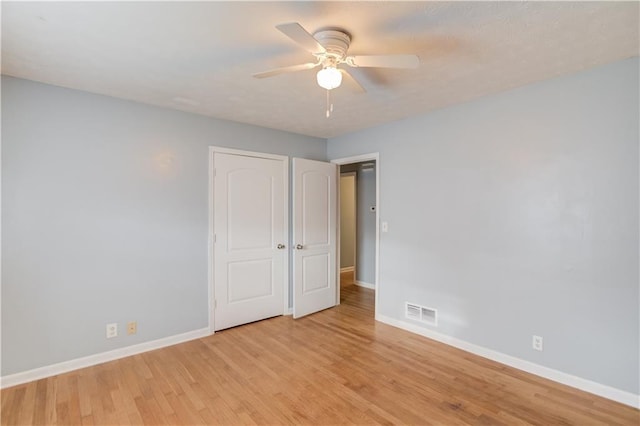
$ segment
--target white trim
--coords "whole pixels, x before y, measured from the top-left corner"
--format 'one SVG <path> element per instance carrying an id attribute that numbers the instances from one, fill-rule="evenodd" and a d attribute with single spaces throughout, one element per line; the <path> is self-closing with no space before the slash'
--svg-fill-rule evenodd
<path id="1" fill-rule="evenodd" d="M 471 353 L 553 381 L 567 385 L 635 408 L 640 408 L 640 395 L 638 395 L 566 373 L 528 361 L 486 348 L 413 324 L 382 315 L 376 315 L 376 320 L 381 322 L 446 344 Z"/>
<path id="2" fill-rule="evenodd" d="M 284 228 L 286 233 L 284 238 L 285 244 L 289 244 L 290 240 L 289 217 L 289 157 L 281 155 L 249 151 L 235 149 L 216 146 L 209 146 L 209 167 L 208 190 L 209 211 L 208 212 L 208 224 L 209 228 L 208 237 L 208 284 L 209 334 L 214 334 L 215 330 L 215 307 L 213 301 L 215 299 L 214 260 L 214 232 L 215 228 L 214 217 L 214 204 L 215 196 L 214 192 L 215 182 L 214 164 L 215 154 L 228 154 L 262 158 L 282 161 L 283 165 L 284 197 Z M 289 310 L 289 253 L 284 256 L 283 273 L 283 294 L 284 294 L 282 315 L 286 315 Z"/>
<path id="3" fill-rule="evenodd" d="M 236 155 L 252 157 L 272 159 L 275 160 L 283 160 L 288 162 L 289 158 L 288 156 L 283 155 L 266 153 L 229 148 L 216 146 L 209 146 L 209 153 L 217 152 L 216 153 Z"/>
<path id="4" fill-rule="evenodd" d="M 335 278 L 336 282 L 335 295 L 335 302 L 334 306 L 339 306 L 341 302 L 340 292 L 341 290 L 341 268 L 340 270 L 342 252 L 341 241 L 342 236 L 341 235 L 342 220 L 341 215 L 342 204 L 341 199 L 341 175 L 339 166 L 335 164 L 336 172 L 336 199 L 335 203 L 336 215 L 336 241 Z M 353 270 L 355 271 L 355 264 L 356 258 L 354 254 L 353 260 L 354 262 Z"/>
<path id="5" fill-rule="evenodd" d="M 336 164 L 341 165 L 356 163 L 367 161 L 377 160 L 379 156 L 378 152 L 373 153 L 363 154 L 349 157 L 345 157 L 331 160 L 331 162 Z"/>
<path id="6" fill-rule="evenodd" d="M 348 267 L 344 267 L 340 268 L 340 273 L 351 272 L 355 271 L 354 270 L 354 266 L 350 266 Z"/>
<path id="7" fill-rule="evenodd" d="M 365 161 L 375 161 L 376 165 L 375 169 L 376 175 L 376 204 L 375 221 L 376 225 L 375 242 L 375 273 L 374 288 L 375 292 L 374 303 L 374 314 L 377 317 L 379 302 L 379 293 L 378 289 L 379 281 L 380 245 L 380 209 L 381 205 L 380 201 L 380 171 L 381 167 L 380 160 L 380 155 L 378 151 L 374 153 L 371 153 L 335 159 L 330 161 L 338 165 L 350 164 Z M 337 286 L 339 292 L 340 286 Z M 340 299 L 338 294 L 337 300 Z"/>
<path id="8" fill-rule="evenodd" d="M 289 163 L 290 161 L 288 156 L 277 156 L 283 159 L 283 168 L 285 188 L 284 189 L 284 224 L 285 234 L 283 243 L 288 246 L 291 238 L 290 221 L 290 213 L 291 209 L 289 195 L 290 188 Z M 286 315 L 290 308 L 289 304 L 290 284 L 290 259 L 291 247 L 287 247 L 284 257 L 283 271 L 284 275 L 283 290 L 284 297 L 283 302 L 283 315 Z"/>
<path id="9" fill-rule="evenodd" d="M 215 293 L 214 268 L 214 264 L 213 260 L 214 254 L 214 198 L 213 194 L 214 188 L 214 148 L 210 146 L 209 151 L 208 187 L 208 254 L 207 258 L 208 270 L 208 314 L 209 312 L 208 326 L 209 334 L 215 334 L 215 329 L 214 325 L 215 317 L 214 305 L 213 302 Z"/>
<path id="10" fill-rule="evenodd" d="M 361 287 L 370 289 L 375 290 L 375 285 L 370 283 L 365 282 L 356 280 L 354 280 L 354 284 Z"/>
<path id="11" fill-rule="evenodd" d="M 71 371 L 96 365 L 126 357 L 162 348 L 208 336 L 209 334 L 209 328 L 203 328 L 159 339 L 117 349 L 67 361 L 1 377 L 0 380 L 0 388 L 5 388 L 65 373 Z"/>

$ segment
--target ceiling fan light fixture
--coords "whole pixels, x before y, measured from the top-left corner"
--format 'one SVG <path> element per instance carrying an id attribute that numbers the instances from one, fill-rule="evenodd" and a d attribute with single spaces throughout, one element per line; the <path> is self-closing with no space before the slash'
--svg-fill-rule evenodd
<path id="1" fill-rule="evenodd" d="M 331 90 L 336 88 L 340 86 L 342 81 L 342 74 L 336 67 L 328 66 L 318 71 L 317 76 L 317 82 L 319 86 L 327 90 Z"/>

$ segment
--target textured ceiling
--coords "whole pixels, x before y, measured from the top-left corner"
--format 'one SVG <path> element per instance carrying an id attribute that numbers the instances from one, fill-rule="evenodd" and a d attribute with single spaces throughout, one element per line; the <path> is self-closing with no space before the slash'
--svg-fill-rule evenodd
<path id="1" fill-rule="evenodd" d="M 321 137 L 331 137 L 469 100 L 492 93 L 638 55 L 639 2 L 208 2 L 42 2 L 2 2 L 2 73 L 13 76 L 220 118 Z M 354 73 L 368 90 L 364 95 L 347 83 L 332 92 L 335 107 L 333 117 L 325 118 L 326 92 L 315 84 L 315 71 L 305 71 L 260 80 L 252 78 L 252 74 L 266 69 L 313 61 L 313 57 L 274 28 L 276 24 L 297 21 L 312 33 L 324 27 L 342 27 L 354 36 L 349 54 L 417 53 L 422 62 L 416 70 L 354 69 Z"/>

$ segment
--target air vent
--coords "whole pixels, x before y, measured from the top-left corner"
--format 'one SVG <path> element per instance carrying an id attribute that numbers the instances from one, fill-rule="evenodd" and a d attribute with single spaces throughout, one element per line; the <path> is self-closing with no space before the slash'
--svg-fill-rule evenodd
<path id="1" fill-rule="evenodd" d="M 406 317 L 412 319 L 416 320 L 420 320 L 421 318 L 421 307 L 417 305 L 411 304 L 407 302 L 406 305 Z"/>
<path id="2" fill-rule="evenodd" d="M 437 309 L 426 307 L 411 303 L 406 302 L 405 307 L 405 316 L 410 319 L 422 322 L 429 325 L 437 326 Z"/>

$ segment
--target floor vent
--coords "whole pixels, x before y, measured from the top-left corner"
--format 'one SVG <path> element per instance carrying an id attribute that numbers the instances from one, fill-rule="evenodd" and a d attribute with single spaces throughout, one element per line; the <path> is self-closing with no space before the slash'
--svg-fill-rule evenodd
<path id="1" fill-rule="evenodd" d="M 437 310 L 432 308 L 425 307 L 412 303 L 406 302 L 405 307 L 405 314 L 406 318 L 412 319 L 418 321 L 428 324 L 428 325 L 437 326 Z"/>

